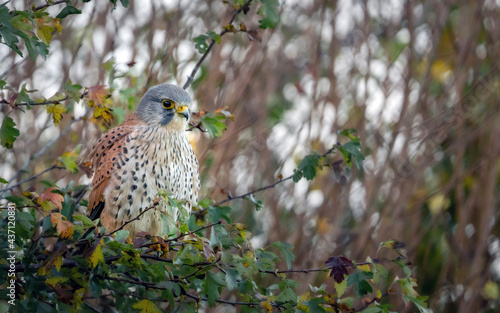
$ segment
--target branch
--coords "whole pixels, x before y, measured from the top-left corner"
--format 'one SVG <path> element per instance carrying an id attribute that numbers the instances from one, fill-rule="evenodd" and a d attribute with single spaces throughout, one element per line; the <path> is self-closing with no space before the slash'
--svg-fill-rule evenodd
<path id="1" fill-rule="evenodd" d="M 55 100 L 51 100 L 40 102 L 29 102 L 15 103 L 12 105 L 17 106 L 22 106 L 26 105 L 33 106 L 41 105 L 58 104 L 63 101 L 65 101 L 69 99 L 69 96 L 67 95 L 63 98 Z M 1 98 L 0 103 L 7 104 L 11 104 L 6 100 Z"/>
<path id="2" fill-rule="evenodd" d="M 7 191 L 15 188 L 20 185 L 24 183 L 35 179 L 49 171 L 56 169 L 64 169 L 64 167 L 59 166 L 55 164 L 54 165 L 43 171 L 33 176 L 26 179 L 22 180 L 17 183 L 13 185 L 0 190 L 0 195 Z"/>
<path id="3" fill-rule="evenodd" d="M 45 8 L 56 5 L 68 2 L 67 0 L 59 0 L 51 3 L 47 2 L 46 4 L 38 6 L 33 9 L 34 12 L 45 9 Z"/>
<path id="4" fill-rule="evenodd" d="M 200 59 L 196 64 L 193 70 L 189 76 L 183 87 L 183 89 L 187 89 L 194 79 L 194 77 L 199 68 L 212 49 L 215 44 L 215 40 L 213 39 L 212 39 L 207 49 Z M 238 14 L 240 14 L 242 11 L 247 10 L 249 5 L 252 1 L 253 0 L 247 0 L 239 9 L 234 12 L 232 17 L 227 25 L 232 25 Z M 219 34 L 219 36 L 222 36 L 228 32 L 228 31 L 225 27 Z"/>
<path id="5" fill-rule="evenodd" d="M 150 207 L 148 207 L 133 219 L 129 220 L 124 223 L 117 229 L 105 235 L 105 236 L 109 236 L 121 230 L 127 225 L 132 222 L 136 220 L 139 220 L 142 215 L 148 211 L 156 207 L 157 203 L 156 202 Z"/>
<path id="6" fill-rule="evenodd" d="M 225 199 L 215 204 L 215 206 L 218 206 L 229 201 L 237 199 L 241 199 L 248 196 L 258 192 L 266 190 L 272 188 L 281 183 L 291 179 L 295 175 L 292 175 L 285 178 L 281 178 L 281 179 L 271 184 L 249 192 L 244 194 L 233 197 L 230 195 Z M 319 157 L 322 158 L 334 152 L 334 151 L 337 147 L 337 145 L 336 145 L 330 149 L 326 152 Z"/>

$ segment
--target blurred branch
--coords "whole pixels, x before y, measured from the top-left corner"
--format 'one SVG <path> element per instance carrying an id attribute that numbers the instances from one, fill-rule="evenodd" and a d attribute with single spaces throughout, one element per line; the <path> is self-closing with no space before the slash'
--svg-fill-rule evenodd
<path id="1" fill-rule="evenodd" d="M 73 124 L 77 122 L 82 121 L 84 117 L 88 114 L 89 110 L 87 110 L 84 115 L 80 118 L 78 119 L 72 120 L 68 126 L 62 131 L 60 133 L 57 137 L 53 139 L 43 146 L 39 151 L 29 158 L 15 174 L 8 181 L 12 181 L 16 179 L 20 176 L 23 171 L 25 171 L 28 166 L 31 162 L 32 160 L 37 159 L 46 152 L 48 148 L 52 146 L 55 143 L 65 134 L 70 130 Z M 0 190 L 0 195 L 5 191 L 10 189 L 5 188 L 7 189 Z M 11 187 L 8 184 L 7 187 Z"/>
<path id="2" fill-rule="evenodd" d="M 237 199 L 242 199 L 246 197 L 256 193 L 262 191 L 272 188 L 279 184 L 288 180 L 292 179 L 294 175 L 293 174 L 285 178 L 282 178 L 275 182 L 269 185 L 251 191 L 247 193 L 241 195 L 235 196 L 234 197 L 230 195 L 225 199 L 215 204 L 215 206 L 218 206 L 229 201 Z M 334 146 L 326 152 L 319 157 L 322 158 L 330 154 L 335 150 L 337 146 Z"/>
<path id="3" fill-rule="evenodd" d="M 58 104 L 61 102 L 69 99 L 69 96 L 65 96 L 64 98 L 60 99 L 47 101 L 41 102 L 25 102 L 14 104 L 12 105 L 17 106 L 25 106 L 23 105 L 30 106 L 45 105 L 54 104 Z M 0 103 L 5 104 L 11 104 L 6 100 L 1 98 Z"/>
<path id="4" fill-rule="evenodd" d="M 194 79 L 194 77 L 199 68 L 212 49 L 215 44 L 215 40 L 211 38 L 211 41 L 207 49 L 200 59 L 196 64 L 193 70 L 189 76 L 187 80 L 183 86 L 183 89 L 187 89 Z M 248 10 L 248 7 L 252 0 L 247 0 L 240 8 L 233 13 L 233 15 L 227 25 L 232 25 L 237 16 L 237 15 L 246 10 Z M 218 35 L 222 36 L 228 32 L 230 31 L 226 28 L 224 28 Z"/>
<path id="5" fill-rule="evenodd" d="M 43 5 L 41 5 L 37 7 L 33 8 L 33 11 L 37 11 L 42 10 L 48 7 L 53 6 L 60 4 L 70 2 L 67 0 L 60 0 L 52 2 L 47 1 L 47 3 Z"/>
<path id="6" fill-rule="evenodd" d="M 64 169 L 64 167 L 54 164 L 54 165 L 39 173 L 33 176 L 20 181 L 17 183 L 11 186 L 9 186 L 1 190 L 0 191 L 0 196 L 5 192 L 11 190 L 24 183 L 35 179 L 44 174 L 52 170 L 57 169 Z"/>

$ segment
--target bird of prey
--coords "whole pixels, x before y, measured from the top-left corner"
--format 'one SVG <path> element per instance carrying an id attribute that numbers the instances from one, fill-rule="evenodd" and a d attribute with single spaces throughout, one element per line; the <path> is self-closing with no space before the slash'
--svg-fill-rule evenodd
<path id="1" fill-rule="evenodd" d="M 149 89 L 141 100 L 135 112 L 120 125 L 107 131 L 95 144 L 87 155 L 87 163 L 94 175 L 88 204 L 87 215 L 94 220 L 100 217 L 100 224 L 106 228 L 108 232 L 118 229 L 121 225 L 142 213 L 144 209 L 151 207 L 160 190 L 165 190 L 173 199 L 186 200 L 185 207 L 190 212 L 193 204 L 197 202 L 198 192 L 200 188 L 198 162 L 187 136 L 186 130 L 190 116 L 191 99 L 187 92 L 178 86 L 170 84 L 160 84 Z M 165 235 L 158 210 L 150 209 L 139 218 L 123 227 L 133 236 L 141 231 L 160 236 Z M 157 206 L 162 212 L 167 212 L 167 202 L 161 199 Z M 177 216 L 177 209 L 171 210 Z"/>

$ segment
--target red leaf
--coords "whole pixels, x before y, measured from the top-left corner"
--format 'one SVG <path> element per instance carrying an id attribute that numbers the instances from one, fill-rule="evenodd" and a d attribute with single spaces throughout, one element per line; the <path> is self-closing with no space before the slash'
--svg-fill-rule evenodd
<path id="1" fill-rule="evenodd" d="M 325 263 L 326 266 L 331 268 L 330 277 L 334 277 L 334 278 L 337 283 L 341 283 L 344 279 L 344 275 L 348 275 L 347 266 L 352 267 L 353 267 L 353 264 L 351 260 L 342 256 L 335 256 L 328 258 L 328 259 Z"/>

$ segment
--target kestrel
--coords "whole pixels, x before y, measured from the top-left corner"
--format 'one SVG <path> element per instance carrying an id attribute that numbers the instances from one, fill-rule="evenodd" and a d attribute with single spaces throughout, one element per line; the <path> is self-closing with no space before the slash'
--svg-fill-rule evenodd
<path id="1" fill-rule="evenodd" d="M 185 207 L 190 212 L 193 204 L 197 202 L 198 192 L 200 188 L 198 162 L 187 136 L 186 130 L 190 116 L 191 99 L 187 92 L 178 86 L 170 84 L 162 84 L 150 88 L 141 100 L 136 111 L 117 127 L 109 130 L 97 141 L 90 151 L 87 159 L 94 174 L 92 182 L 87 214 L 92 219 L 100 218 L 100 224 L 110 232 L 120 227 L 124 223 L 138 216 L 144 209 L 153 206 L 153 201 L 160 190 L 165 190 L 173 198 L 186 201 Z M 152 208 L 138 219 L 123 227 L 133 236 L 141 231 L 160 236 L 165 234 L 160 218 L 160 212 Z M 156 208 L 167 213 L 167 201 L 161 200 Z M 177 209 L 172 210 L 177 216 Z"/>

